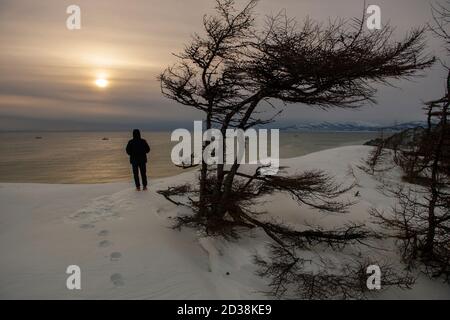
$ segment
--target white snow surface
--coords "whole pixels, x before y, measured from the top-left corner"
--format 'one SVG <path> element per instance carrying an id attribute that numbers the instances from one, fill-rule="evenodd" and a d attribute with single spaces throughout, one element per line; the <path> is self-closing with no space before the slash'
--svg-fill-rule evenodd
<path id="1" fill-rule="evenodd" d="M 117 183 L 82 185 L 69 185 L 0 183 L 0 299 L 266 299 L 267 281 L 255 275 L 254 253 L 264 255 L 269 238 L 260 230 L 246 231 L 238 241 L 231 242 L 218 238 L 203 237 L 191 229 L 172 230 L 173 218 L 188 211 L 169 202 L 155 191 L 171 186 L 195 180 L 196 172 L 187 172 L 178 176 L 150 181 L 149 191 L 138 193 L 130 183 Z M 353 168 L 358 184 L 348 195 L 348 199 L 358 201 L 347 214 L 332 214 L 320 213 L 305 206 L 300 206 L 286 194 L 277 194 L 264 198 L 258 206 L 265 216 L 301 227 L 308 225 L 318 225 L 324 228 L 334 228 L 352 221 L 372 226 L 368 210 L 371 206 L 388 209 L 394 201 L 375 190 L 380 182 L 357 168 L 372 148 L 364 146 L 351 146 L 322 151 L 297 158 L 282 160 L 281 164 L 289 167 L 288 174 L 309 169 L 323 169 L 335 176 L 338 182 L 351 183 L 349 168 Z M 411 290 L 390 289 L 372 296 L 376 299 L 450 299 L 450 287 L 437 280 L 431 280 L 419 273 L 417 282 Z M 384 249 L 382 254 L 366 249 L 364 255 L 389 261 L 399 261 L 398 249 L 391 240 L 381 240 L 376 246 Z M 81 269 L 81 290 L 68 290 L 66 286 L 66 270 L 69 265 L 78 265 Z M 389 179 L 398 180 L 399 173 L 389 172 Z M 360 197 L 354 198 L 356 191 L 360 191 Z"/>

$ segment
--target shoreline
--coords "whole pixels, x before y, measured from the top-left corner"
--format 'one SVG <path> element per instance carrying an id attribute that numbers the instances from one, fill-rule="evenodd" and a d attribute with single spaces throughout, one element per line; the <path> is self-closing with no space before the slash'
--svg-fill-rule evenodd
<path id="1" fill-rule="evenodd" d="M 22 184 L 45 185 L 96 185 L 119 184 L 133 184 L 132 176 L 130 171 L 130 175 L 129 179 L 126 179 L 108 182 L 79 183 L 73 183 L 69 182 L 65 183 L 39 182 L 5 181 L 0 180 L 0 184 Z M 291 162 L 306 156 L 312 155 L 326 151 L 344 148 L 349 147 L 373 147 L 359 144 L 353 145 L 340 146 L 307 153 L 303 155 L 295 157 L 284 158 L 280 158 L 280 166 L 285 162 Z M 178 176 L 183 175 L 190 172 L 194 172 L 198 169 L 192 168 L 188 169 L 185 169 L 185 171 L 174 175 L 152 178 L 149 174 L 148 177 L 149 181 L 159 181 L 159 180 L 175 178 Z M 245 168 L 246 164 L 242 164 L 240 168 Z M 253 164 L 249 166 L 254 166 Z"/>

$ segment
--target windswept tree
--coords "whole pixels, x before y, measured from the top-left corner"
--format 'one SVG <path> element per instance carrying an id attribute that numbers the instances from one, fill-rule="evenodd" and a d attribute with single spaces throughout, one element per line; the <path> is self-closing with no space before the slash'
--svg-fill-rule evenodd
<path id="1" fill-rule="evenodd" d="M 387 192 L 397 199 L 397 204 L 388 212 L 372 209 L 370 213 L 377 218 L 379 222 L 393 232 L 391 235 L 400 241 L 404 260 L 411 266 L 417 262 L 426 267 L 426 272 L 434 277 L 442 277 L 450 283 L 450 142 L 450 125 L 449 121 L 450 85 L 444 98 L 426 103 L 428 126 L 423 134 L 416 140 L 415 145 L 403 147 L 398 150 L 398 161 L 405 174 L 404 179 L 412 185 L 407 186 L 387 187 Z M 450 84 L 450 76 L 447 81 Z"/>
<path id="2" fill-rule="evenodd" d="M 442 98 L 426 103 L 427 127 L 410 145 L 401 147 L 397 152 L 396 160 L 404 172 L 404 179 L 414 186 L 388 188 L 388 192 L 396 198 L 398 203 L 390 212 L 383 212 L 373 209 L 372 213 L 380 223 L 387 227 L 400 242 L 404 259 L 410 266 L 420 261 L 428 274 L 434 277 L 441 277 L 450 283 L 450 127 L 449 119 L 450 114 L 450 69 L 446 79 L 447 86 L 446 91 Z M 447 30 L 450 22 L 450 1 L 438 3 L 432 9 L 434 24 L 429 27 L 437 37 L 443 40 L 448 52 L 450 52 L 450 35 Z"/>
<path id="3" fill-rule="evenodd" d="M 285 106 L 292 104 L 296 107 L 303 105 L 319 108 L 357 108 L 366 102 L 374 103 L 375 85 L 395 79 L 408 78 L 431 65 L 435 59 L 424 55 L 424 29 L 414 29 L 400 42 L 392 40 L 392 28 L 388 26 L 372 31 L 365 30 L 365 18 L 348 21 L 340 19 L 325 25 L 307 18 L 301 25 L 284 14 L 268 17 L 261 28 L 257 27 L 253 14 L 257 1 L 252 0 L 241 10 L 237 10 L 233 0 L 218 0 L 216 5 L 217 15 L 203 17 L 204 35 L 194 35 L 192 40 L 178 56 L 179 62 L 162 73 L 160 77 L 162 92 L 165 96 L 182 104 L 203 111 L 205 129 L 218 128 L 225 137 L 226 130 L 231 128 L 246 129 L 274 121 L 277 112 L 264 118 L 261 111 L 277 102 Z M 292 260 L 287 265 L 294 271 L 300 260 L 296 255 L 296 249 L 324 242 L 333 248 L 369 237 L 369 232 L 354 224 L 339 230 L 321 230 L 317 228 L 301 232 L 273 222 L 262 221 L 259 214 L 250 209 L 259 197 L 278 191 L 288 193 L 298 202 L 326 212 L 345 212 L 350 203 L 341 202 L 338 197 L 351 186 L 340 187 L 325 173 L 319 170 L 306 172 L 293 176 L 262 176 L 260 167 L 252 174 L 245 174 L 239 170 L 240 164 L 236 159 L 234 164 L 209 166 L 202 160 L 198 186 L 183 186 L 171 188 L 161 192 L 170 200 L 174 195 L 185 194 L 190 202 L 184 204 L 194 208 L 194 214 L 179 218 L 180 225 L 186 224 L 198 227 L 208 234 L 235 235 L 236 227 L 262 228 L 281 249 L 273 251 L 275 260 L 281 251 L 284 257 Z M 226 143 L 220 153 L 226 154 Z M 277 270 L 271 269 L 271 275 L 276 274 Z M 208 147 L 208 142 L 203 145 L 203 150 Z"/>

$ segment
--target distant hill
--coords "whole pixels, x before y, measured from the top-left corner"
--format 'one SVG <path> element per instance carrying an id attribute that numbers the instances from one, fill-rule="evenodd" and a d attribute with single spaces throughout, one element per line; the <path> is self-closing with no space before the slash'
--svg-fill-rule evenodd
<path id="1" fill-rule="evenodd" d="M 418 127 L 410 128 L 406 129 L 400 132 L 394 133 L 393 135 L 383 138 L 385 139 L 377 138 L 369 141 L 364 144 L 365 145 L 373 146 L 377 146 L 383 143 L 385 148 L 391 149 L 395 149 L 396 146 L 407 146 L 415 144 L 423 136 L 425 132 L 424 126 L 416 126 Z"/>
<path id="2" fill-rule="evenodd" d="M 327 122 L 305 123 L 288 126 L 281 128 L 280 127 L 280 131 L 289 132 L 297 132 L 299 131 L 308 132 L 377 132 L 383 131 L 384 132 L 397 132 L 422 126 L 426 126 L 426 123 L 421 121 L 415 121 L 413 122 L 409 122 L 401 123 L 389 126 L 370 123 L 360 122 Z"/>

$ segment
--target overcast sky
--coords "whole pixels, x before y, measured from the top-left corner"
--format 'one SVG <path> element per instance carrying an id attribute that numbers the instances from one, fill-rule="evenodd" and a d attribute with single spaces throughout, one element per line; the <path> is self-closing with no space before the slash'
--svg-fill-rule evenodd
<path id="1" fill-rule="evenodd" d="M 214 2 L 210 0 L 41 0 L 0 0 L 0 130 L 93 130 L 128 129 L 132 127 L 159 130 L 192 125 L 191 120 L 200 119 L 202 115 L 187 107 L 180 106 L 162 97 L 156 77 L 164 68 L 176 61 L 172 53 L 180 52 L 194 32 L 201 32 L 202 15 L 213 12 Z M 377 95 L 378 105 L 364 107 L 358 111 L 319 111 L 303 105 L 289 105 L 279 119 L 280 126 L 310 121 L 360 121 L 385 124 L 423 119 L 422 102 L 442 96 L 445 91 L 445 72 L 439 63 L 425 73 L 423 78 L 395 83 L 399 88 L 381 87 Z M 335 17 L 351 18 L 362 16 L 363 0 L 261 0 L 257 8 L 258 20 L 262 20 L 265 15 L 286 9 L 289 15 L 302 21 L 306 16 L 322 21 Z M 395 35 L 399 38 L 412 27 L 424 25 L 431 20 L 430 1 L 418 0 L 373 0 L 366 3 L 380 5 L 383 23 L 388 21 L 397 28 Z M 81 30 L 71 31 L 66 28 L 66 7 L 75 3 L 81 7 Z M 445 59 L 440 41 L 428 35 L 428 52 Z M 102 74 L 110 82 L 107 88 L 98 88 L 94 81 Z M 238 5 L 246 2 L 237 0 Z"/>

